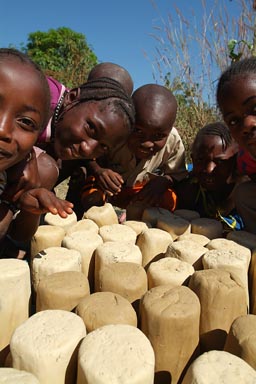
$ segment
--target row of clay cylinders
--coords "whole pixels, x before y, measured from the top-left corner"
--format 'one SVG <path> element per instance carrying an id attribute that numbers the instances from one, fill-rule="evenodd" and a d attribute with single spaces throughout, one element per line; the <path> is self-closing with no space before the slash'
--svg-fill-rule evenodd
<path id="1" fill-rule="evenodd" d="M 113 324 L 100 327 L 86 335 L 86 329 L 82 318 L 71 312 L 59 310 L 47 310 L 36 313 L 17 328 L 13 334 L 10 344 L 12 367 L 17 370 L 28 372 L 35 376 L 41 384 L 94 384 L 119 383 L 153 384 L 155 362 L 154 351 L 147 337 L 135 326 L 124 324 Z M 22 381 L 23 384 L 31 382 Z M 9 375 L 13 374 L 10 370 Z"/>
<path id="2" fill-rule="evenodd" d="M 189 287 L 181 286 L 173 288 L 172 286 L 160 286 L 153 288 L 145 294 L 141 301 L 141 329 L 149 339 L 154 348 L 156 361 L 156 372 L 169 372 L 173 383 L 180 383 L 188 367 L 195 358 L 206 351 L 215 350 L 223 350 L 227 335 L 234 320 L 239 317 L 247 314 L 247 297 L 243 286 L 240 281 L 229 272 L 218 269 L 205 269 L 207 270 L 196 271 L 192 276 L 189 283 Z"/>
<path id="3" fill-rule="evenodd" d="M 190 281 L 189 288 L 181 286 L 176 288 L 165 286 L 156 287 L 146 293 L 141 301 L 141 328 L 152 344 L 156 360 L 155 369 L 158 373 L 167 372 L 172 376 L 172 383 L 178 382 L 185 372 L 187 366 L 199 352 L 198 347 L 199 339 L 201 339 L 201 350 L 218 349 L 223 348 L 225 337 L 234 319 L 245 314 L 247 305 L 244 287 L 226 271 L 215 269 L 195 272 Z M 127 311 L 123 310 L 125 299 L 120 296 L 105 292 L 99 293 L 85 297 L 77 308 L 79 319 L 83 319 L 82 323 L 87 325 L 89 331 L 97 330 L 101 325 L 103 313 L 107 313 L 107 307 L 113 315 L 110 319 L 104 319 L 103 323 L 114 322 L 120 312 L 128 314 L 134 319 L 132 324 L 136 325 L 136 314 L 132 315 L 131 307 L 127 304 Z M 45 322 L 38 315 L 44 312 L 40 312 L 29 319 L 28 334 L 24 331 L 22 325 L 15 330 L 14 335 L 18 336 L 18 345 L 21 339 L 21 352 L 16 355 L 12 351 L 13 367 L 28 370 L 29 363 L 20 366 L 18 363 L 23 355 L 28 361 L 32 361 L 30 355 L 26 358 L 29 336 L 36 338 L 31 341 L 32 354 L 38 356 L 33 348 L 39 349 L 35 340 L 39 339 L 42 346 L 45 337 L 46 348 L 48 355 L 50 350 L 54 350 L 54 344 L 50 344 L 54 337 L 47 332 L 48 327 L 54 330 L 53 320 L 49 320 L 47 328 L 40 329 L 39 323 L 44 326 Z M 25 262 L 18 260 L 7 260 L 11 263 L 9 268 L 13 271 L 13 261 L 18 265 L 27 266 Z M 56 320 L 57 327 L 60 331 L 61 315 Z M 31 318 L 35 323 L 35 335 L 33 336 Z M 117 312 L 112 311 L 111 302 L 118 308 Z M 63 333 L 71 337 L 65 327 Z M 53 311 L 43 311 L 48 314 Z M 129 322 L 127 314 L 125 321 Z M 39 361 L 45 361 L 41 356 Z M 4 265 L 8 261 L 2 260 Z M 121 321 L 120 316 L 116 322 Z M 29 278 L 23 280 L 29 282 Z M 67 320 L 71 325 L 71 319 Z M 213 340 L 212 335 L 217 336 Z M 12 347 L 13 339 L 10 347 L 14 351 Z M 102 306 L 105 301 L 106 307 Z"/>

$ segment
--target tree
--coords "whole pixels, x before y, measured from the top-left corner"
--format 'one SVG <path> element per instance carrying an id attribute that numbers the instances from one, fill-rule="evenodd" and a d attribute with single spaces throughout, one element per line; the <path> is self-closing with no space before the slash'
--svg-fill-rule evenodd
<path id="1" fill-rule="evenodd" d="M 86 38 L 83 34 L 75 32 L 65 26 L 57 29 L 51 29 L 47 32 L 38 31 L 30 34 L 29 33 L 27 45 L 23 47 L 23 51 L 29 55 L 45 72 L 46 74 L 55 78 L 64 84 L 69 87 L 76 86 L 83 83 L 87 80 L 87 76 L 92 67 L 97 64 L 97 58 L 90 46 L 86 43 Z"/>

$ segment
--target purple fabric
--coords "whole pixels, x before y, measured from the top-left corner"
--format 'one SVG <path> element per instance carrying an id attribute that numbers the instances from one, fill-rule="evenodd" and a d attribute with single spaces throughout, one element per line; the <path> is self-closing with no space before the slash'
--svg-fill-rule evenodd
<path id="1" fill-rule="evenodd" d="M 51 107 L 50 105 L 51 111 L 51 116 L 52 116 L 53 116 L 54 112 L 59 100 L 63 93 L 67 88 L 55 79 L 50 77 L 47 77 L 48 84 L 50 89 L 51 97 Z M 52 134 L 51 126 L 52 118 L 51 118 L 48 123 L 47 127 L 43 130 L 39 136 L 37 143 L 40 143 L 49 142 L 51 138 L 51 132 Z"/>

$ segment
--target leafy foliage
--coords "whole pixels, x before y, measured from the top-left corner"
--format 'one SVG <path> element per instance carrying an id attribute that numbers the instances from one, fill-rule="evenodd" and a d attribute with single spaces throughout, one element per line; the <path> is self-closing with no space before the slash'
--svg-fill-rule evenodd
<path id="1" fill-rule="evenodd" d="M 51 29 L 47 32 L 38 31 L 29 34 L 27 45 L 22 48 L 37 64 L 39 64 L 46 74 L 55 78 L 64 84 L 69 87 L 76 86 L 83 83 L 87 80 L 87 76 L 92 67 L 97 64 L 97 58 L 93 51 L 87 43 L 84 35 L 80 33 L 75 32 L 68 28 L 64 27 L 61 27 L 57 29 Z"/>
<path id="2" fill-rule="evenodd" d="M 178 108 L 175 126 L 178 130 L 182 138 L 186 153 L 186 159 L 187 163 L 191 162 L 190 153 L 190 148 L 196 134 L 200 128 L 209 123 L 221 119 L 217 110 L 214 106 L 210 106 L 199 97 L 199 84 L 192 84 L 191 86 L 177 77 L 171 81 L 169 72 L 164 79 L 165 86 L 169 88 L 175 96 L 178 104 Z"/>

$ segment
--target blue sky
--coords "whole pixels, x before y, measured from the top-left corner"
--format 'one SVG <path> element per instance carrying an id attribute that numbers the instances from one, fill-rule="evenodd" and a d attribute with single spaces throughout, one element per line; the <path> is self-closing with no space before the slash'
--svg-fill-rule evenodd
<path id="1" fill-rule="evenodd" d="M 51 28 L 68 27 L 86 36 L 88 44 L 92 47 L 99 61 L 110 61 L 120 64 L 129 71 L 134 81 L 135 89 L 144 84 L 159 81 L 158 72 L 153 69 L 157 43 L 153 36 L 156 32 L 156 27 L 161 26 L 161 18 L 166 19 L 168 13 L 173 12 L 175 3 L 189 18 L 192 12 L 192 5 L 196 17 L 200 20 L 201 0 L 180 0 L 176 1 L 170 0 L 154 0 L 158 10 L 155 9 L 151 0 L 73 0 L 69 1 L 61 0 L 44 0 L 40 1 L 30 0 L 14 1 L 6 0 L 0 15 L 0 46 L 14 45 L 18 47 L 20 43 L 26 44 L 29 33 L 37 31 L 47 31 Z M 206 0 L 209 6 L 213 4 L 214 0 Z M 231 0 L 219 0 L 229 4 Z"/>

